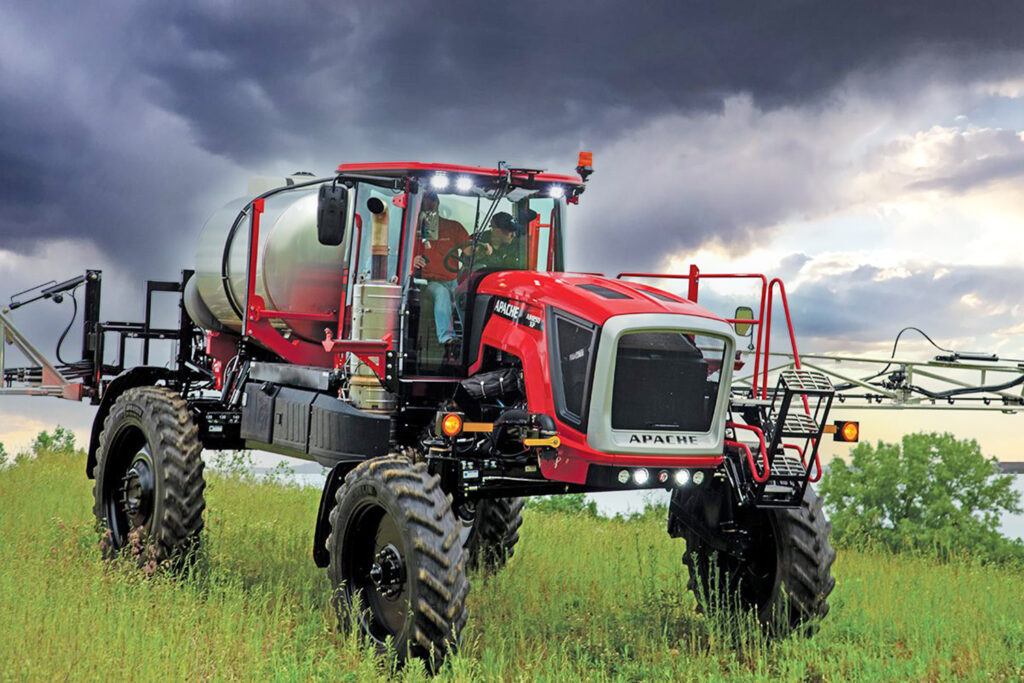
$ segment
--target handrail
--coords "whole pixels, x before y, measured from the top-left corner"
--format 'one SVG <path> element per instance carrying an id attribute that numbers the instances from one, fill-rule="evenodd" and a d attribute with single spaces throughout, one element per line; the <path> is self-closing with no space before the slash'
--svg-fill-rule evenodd
<path id="1" fill-rule="evenodd" d="M 748 460 L 754 480 L 759 483 L 767 481 L 770 475 L 770 467 L 767 450 L 768 451 L 763 431 L 758 427 L 751 425 L 739 424 L 729 421 L 725 425 L 734 429 L 741 429 L 755 433 L 758 437 L 763 468 L 763 475 L 758 474 L 753 458 L 747 447 Z M 737 441 L 732 443 L 736 444 L 741 443 Z M 727 439 L 726 443 L 730 443 Z"/>
<path id="2" fill-rule="evenodd" d="M 768 307 L 767 312 L 769 324 L 765 326 L 766 339 L 764 348 L 766 361 L 763 372 L 762 398 L 767 398 L 768 366 L 767 359 L 770 352 L 771 320 L 774 286 L 778 284 L 780 296 L 783 306 L 793 355 L 794 365 L 797 370 L 802 370 L 793 327 L 785 287 L 781 279 L 776 277 L 770 282 L 768 292 Z M 802 401 L 807 415 L 811 415 L 807 395 L 802 395 Z"/>
<path id="3" fill-rule="evenodd" d="M 770 472 L 766 468 L 764 475 L 759 475 L 757 472 L 753 457 L 750 449 L 748 445 L 737 441 L 726 439 L 724 445 L 739 448 L 745 451 L 747 458 L 748 464 L 751 470 L 753 479 L 758 483 L 763 483 L 768 480 Z"/>
<path id="4" fill-rule="evenodd" d="M 814 462 L 816 474 L 812 477 L 808 476 L 808 480 L 812 483 L 817 483 L 820 479 L 823 473 L 818 450 L 814 449 Z M 803 449 L 799 446 L 795 444 L 782 444 L 783 448 L 787 448 L 796 450 L 800 458 L 801 463 L 804 467 L 806 472 L 810 469 L 805 459 Z"/>

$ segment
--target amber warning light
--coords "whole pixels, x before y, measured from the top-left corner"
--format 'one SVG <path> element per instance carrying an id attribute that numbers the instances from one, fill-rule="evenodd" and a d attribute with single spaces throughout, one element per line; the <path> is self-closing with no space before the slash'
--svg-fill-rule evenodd
<path id="1" fill-rule="evenodd" d="M 578 157 L 578 162 L 576 170 L 584 182 L 588 179 L 589 175 L 593 174 L 593 153 L 581 151 Z"/>
<path id="2" fill-rule="evenodd" d="M 463 425 L 462 417 L 457 414 L 451 413 L 444 416 L 441 425 L 441 429 L 444 435 L 451 437 L 457 436 L 462 431 Z"/>
<path id="3" fill-rule="evenodd" d="M 837 421 L 832 425 L 830 425 L 825 428 L 826 433 L 832 433 L 835 441 L 853 443 L 859 441 L 859 422 L 853 421 Z"/>

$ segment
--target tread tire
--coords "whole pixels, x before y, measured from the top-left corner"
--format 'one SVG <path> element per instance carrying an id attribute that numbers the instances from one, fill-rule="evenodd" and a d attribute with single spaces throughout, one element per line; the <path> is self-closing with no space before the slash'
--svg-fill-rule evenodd
<path id="1" fill-rule="evenodd" d="M 467 619 L 466 599 L 470 586 L 465 571 L 459 525 L 452 510 L 451 499 L 441 488 L 439 477 L 430 473 L 424 463 L 414 463 L 400 456 L 385 456 L 364 461 L 349 472 L 336 494 L 336 503 L 330 514 L 331 531 L 327 541 L 329 556 L 328 576 L 334 589 L 334 601 L 342 628 L 352 621 L 351 613 L 359 592 L 350 590 L 346 584 L 346 539 L 351 539 L 362 516 L 359 511 L 367 506 L 379 507 L 394 519 L 404 546 L 405 584 L 411 614 L 397 633 L 389 633 L 400 665 L 410 656 L 422 659 L 430 671 L 436 671 L 448 653 L 456 650 Z M 373 617 L 360 595 L 362 613 L 356 617 L 358 625 L 382 654 L 386 651 L 386 639 L 371 630 Z"/>
<path id="2" fill-rule="evenodd" d="M 172 389 L 155 386 L 130 388 L 117 398 L 106 418 L 99 436 L 94 477 L 94 513 L 103 535 L 100 542 L 106 558 L 114 558 L 132 540 L 112 531 L 105 488 L 116 484 L 110 480 L 119 477 L 118 468 L 122 466 L 127 453 L 116 451 L 128 431 L 141 434 L 151 451 L 154 473 L 153 509 L 144 536 L 145 552 L 137 546 L 130 549 L 138 558 L 141 566 L 149 565 L 152 570 L 157 564 L 180 570 L 195 558 L 204 524 L 203 513 L 205 509 L 202 447 L 197 428 L 185 400 Z"/>
<path id="3" fill-rule="evenodd" d="M 459 522 L 468 527 L 468 535 L 464 541 L 467 569 L 494 572 L 502 569 L 514 553 L 515 547 L 519 540 L 519 530 L 523 522 L 522 514 L 525 501 L 522 497 L 511 497 L 477 501 L 473 523 Z"/>
<path id="4" fill-rule="evenodd" d="M 738 520 L 739 526 L 770 536 L 763 544 L 759 555 L 750 554 L 775 572 L 770 589 L 755 597 L 742 587 L 738 578 L 749 564 L 734 556 L 714 550 L 706 540 L 681 523 L 677 527 L 686 542 L 686 553 L 683 560 L 689 571 L 688 589 L 696 596 L 698 612 L 707 613 L 709 607 L 739 603 L 742 610 L 754 610 L 759 621 L 767 627 L 771 635 L 783 635 L 796 629 L 810 635 L 817 630 L 818 621 L 829 613 L 828 598 L 836 583 L 830 569 L 837 555 L 829 542 L 831 525 L 822 509 L 822 501 L 808 485 L 800 507 L 788 509 L 753 510 L 746 512 L 746 517 Z M 712 605 L 706 604 L 706 600 L 716 600 Z"/>

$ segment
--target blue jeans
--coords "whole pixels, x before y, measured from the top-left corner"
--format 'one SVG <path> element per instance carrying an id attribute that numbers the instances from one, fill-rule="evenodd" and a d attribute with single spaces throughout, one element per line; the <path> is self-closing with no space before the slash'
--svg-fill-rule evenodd
<path id="1" fill-rule="evenodd" d="M 453 321 L 453 295 L 458 281 L 454 279 L 449 281 L 431 281 L 427 284 L 426 291 L 427 296 L 431 298 L 433 305 L 433 309 L 436 331 L 439 343 L 444 344 L 452 340 L 455 335 Z"/>

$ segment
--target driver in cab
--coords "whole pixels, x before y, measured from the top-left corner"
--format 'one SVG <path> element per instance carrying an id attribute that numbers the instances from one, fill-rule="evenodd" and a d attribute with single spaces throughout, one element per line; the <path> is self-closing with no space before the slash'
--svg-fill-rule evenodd
<path id="1" fill-rule="evenodd" d="M 452 248 L 469 240 L 468 232 L 459 222 L 439 216 L 439 196 L 433 192 L 427 192 L 423 198 L 421 208 L 422 239 L 413 263 L 414 269 L 421 271 L 421 277 L 428 281 L 425 292 L 432 302 L 438 342 L 447 346 L 454 340 L 453 311 L 453 296 L 457 281 L 458 273 L 445 268 L 444 259 Z"/>

